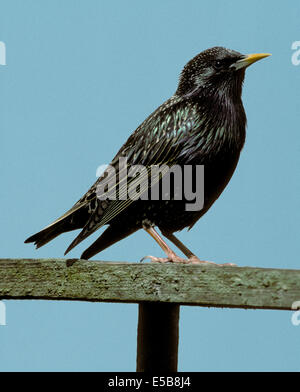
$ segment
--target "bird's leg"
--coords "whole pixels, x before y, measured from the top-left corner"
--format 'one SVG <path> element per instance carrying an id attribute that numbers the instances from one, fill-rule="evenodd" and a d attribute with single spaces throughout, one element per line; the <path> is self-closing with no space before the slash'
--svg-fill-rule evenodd
<path id="1" fill-rule="evenodd" d="M 168 262 L 180 263 L 184 263 L 189 262 L 185 259 L 181 258 L 175 254 L 172 250 L 156 231 L 152 226 L 144 225 L 143 227 L 146 232 L 155 240 L 166 254 L 168 256 L 165 258 L 160 258 L 152 256 L 147 256 L 143 257 L 141 261 L 145 259 L 149 259 L 153 262 L 161 263 Z"/>
<path id="2" fill-rule="evenodd" d="M 173 234 L 168 232 L 162 231 L 162 234 L 174 244 L 177 248 L 181 250 L 184 255 L 189 258 L 195 256 L 193 252 L 189 249 Z"/>
<path id="3" fill-rule="evenodd" d="M 213 263 L 215 262 L 201 260 L 189 249 L 172 233 L 168 232 L 162 231 L 162 234 L 173 243 L 176 247 L 180 249 L 188 259 L 188 262 L 192 264 L 210 264 L 220 266 L 233 266 L 236 264 L 229 263 L 221 264 Z"/>
<path id="4" fill-rule="evenodd" d="M 153 262 L 160 263 L 168 262 L 188 264 L 206 264 L 220 266 L 233 266 L 235 265 L 230 263 L 222 264 L 217 264 L 213 262 L 200 260 L 197 256 L 186 247 L 174 234 L 167 232 L 163 232 L 164 237 L 165 236 L 184 253 L 187 259 L 182 258 L 177 255 L 167 244 L 154 228 L 153 226 L 147 225 L 143 225 L 144 230 L 155 240 L 166 254 L 167 258 L 160 258 L 152 256 L 147 256 L 143 257 L 141 261 L 146 259 L 150 259 L 152 263 Z"/>

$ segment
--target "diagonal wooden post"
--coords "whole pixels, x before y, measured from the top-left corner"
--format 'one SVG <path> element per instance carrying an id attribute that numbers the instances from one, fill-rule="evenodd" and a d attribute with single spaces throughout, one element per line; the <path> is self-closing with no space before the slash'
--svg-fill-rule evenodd
<path id="1" fill-rule="evenodd" d="M 155 303 L 148 302 L 139 304 L 138 326 L 137 345 L 137 372 L 177 372 L 178 360 L 179 323 L 179 316 L 180 306 L 176 304 L 162 303 Z"/>

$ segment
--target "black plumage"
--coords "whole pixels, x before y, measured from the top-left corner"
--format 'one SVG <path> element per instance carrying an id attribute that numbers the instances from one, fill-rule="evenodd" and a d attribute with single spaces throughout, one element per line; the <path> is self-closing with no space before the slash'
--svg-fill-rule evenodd
<path id="1" fill-rule="evenodd" d="M 28 238 L 25 242 L 34 242 L 37 248 L 47 243 L 61 233 L 81 228 L 82 230 L 68 248 L 66 253 L 92 233 L 104 225 L 109 225 L 101 236 L 82 254 L 82 258 L 88 259 L 114 243 L 143 228 L 158 242 L 167 255 L 165 259 L 148 256 L 154 261 L 184 261 L 173 252 L 154 229 L 155 226 L 187 256 L 190 261 L 199 262 L 201 261 L 172 234 L 187 227 L 191 228 L 195 223 L 211 206 L 220 195 L 230 179 L 237 165 L 245 140 L 246 117 L 241 98 L 245 67 L 269 54 L 243 55 L 237 52 L 216 46 L 201 53 L 188 62 L 181 73 L 178 87 L 174 95 L 164 103 L 145 120 L 129 138 L 116 155 L 111 164 L 119 174 L 119 157 L 126 157 L 129 165 L 143 165 L 149 168 L 153 165 L 204 165 L 204 205 L 201 211 L 185 211 L 186 200 L 138 200 L 100 200 L 97 196 L 97 190 L 106 177 L 107 173 L 103 174 L 82 198 L 64 215 L 40 232 Z M 144 185 L 146 190 L 149 177 L 145 176 Z"/>

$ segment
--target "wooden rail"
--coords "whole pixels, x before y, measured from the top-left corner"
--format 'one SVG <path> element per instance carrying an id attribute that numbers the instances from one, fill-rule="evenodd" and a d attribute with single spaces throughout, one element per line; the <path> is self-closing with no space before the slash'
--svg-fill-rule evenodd
<path id="1" fill-rule="evenodd" d="M 252 308 L 290 310 L 293 302 L 300 300 L 300 270 L 267 269 L 263 268 L 237 267 L 224 267 L 193 265 L 135 263 L 99 262 L 74 259 L 0 259 L 0 299 L 37 299 L 72 300 L 137 303 L 146 302 L 161 302 L 188 305 L 241 308 Z"/>
<path id="2" fill-rule="evenodd" d="M 25 299 L 70 300 L 110 302 L 139 303 L 139 310 L 137 371 L 177 371 L 179 305 L 186 305 L 239 308 L 290 310 L 294 301 L 300 301 L 300 270 L 271 269 L 243 267 L 195 265 L 125 263 L 90 261 L 71 259 L 0 259 L 0 299 Z"/>

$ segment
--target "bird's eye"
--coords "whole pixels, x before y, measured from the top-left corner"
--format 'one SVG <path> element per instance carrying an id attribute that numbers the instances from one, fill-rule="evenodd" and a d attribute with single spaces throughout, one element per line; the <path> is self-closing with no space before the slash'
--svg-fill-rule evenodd
<path id="1" fill-rule="evenodd" d="M 215 61 L 214 65 L 215 69 L 220 70 L 222 67 L 222 62 L 220 60 L 216 60 L 218 61 Z"/>

